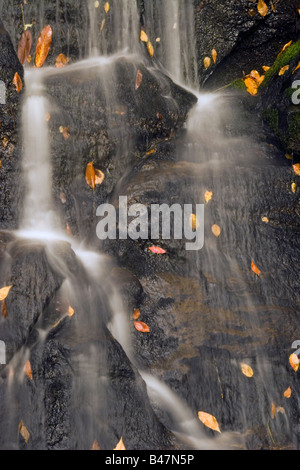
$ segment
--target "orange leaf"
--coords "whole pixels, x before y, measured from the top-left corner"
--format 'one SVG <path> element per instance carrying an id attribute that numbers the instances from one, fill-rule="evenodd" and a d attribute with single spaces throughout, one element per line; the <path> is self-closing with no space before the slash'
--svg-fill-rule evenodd
<path id="1" fill-rule="evenodd" d="M 155 254 L 166 254 L 167 252 L 163 249 L 157 246 L 151 246 L 150 248 L 149 246 L 149 251 L 150 251 Z"/>
<path id="2" fill-rule="evenodd" d="M 110 9 L 110 5 L 109 2 L 106 2 L 104 6 L 104 9 L 106 13 L 108 13 Z"/>
<path id="3" fill-rule="evenodd" d="M 96 441 L 98 440 L 95 440 L 92 446 L 91 450 L 94 451 L 99 451 L 101 450 L 98 442 Z"/>
<path id="4" fill-rule="evenodd" d="M 247 88 L 248 93 L 252 95 L 253 96 L 257 95 L 258 90 L 258 86 L 259 86 L 255 78 L 248 76 L 248 77 L 244 79 L 245 84 Z"/>
<path id="5" fill-rule="evenodd" d="M 265 17 L 268 13 L 268 7 L 264 1 L 265 0 L 259 0 L 257 8 L 259 13 L 260 13 L 261 16 Z"/>
<path id="6" fill-rule="evenodd" d="M 68 140 L 70 136 L 70 132 L 68 127 L 60 126 L 59 130 L 60 132 L 66 140 Z"/>
<path id="7" fill-rule="evenodd" d="M 123 441 L 122 437 L 121 439 L 117 445 L 114 449 L 114 450 L 118 450 L 122 451 L 126 450 L 125 446 L 123 442 Z"/>
<path id="8" fill-rule="evenodd" d="M 296 175 L 300 176 L 300 163 L 295 164 L 293 165 L 293 169 Z"/>
<path id="9" fill-rule="evenodd" d="M 262 66 L 262 67 L 264 71 L 265 72 L 266 72 L 271 68 L 268 66 Z"/>
<path id="10" fill-rule="evenodd" d="M 70 60 L 71 59 L 67 57 L 62 53 L 60 54 L 59 54 L 56 60 L 56 66 L 57 68 L 61 68 L 65 67 L 65 66 Z"/>
<path id="11" fill-rule="evenodd" d="M 261 272 L 258 267 L 257 267 L 253 261 L 251 263 L 251 270 L 258 276 L 260 276 Z"/>
<path id="12" fill-rule="evenodd" d="M 295 372 L 297 372 L 299 368 L 299 359 L 297 355 L 293 353 L 290 357 L 289 360 L 291 366 Z"/>
<path id="13" fill-rule="evenodd" d="M 212 199 L 213 195 L 213 193 L 209 191 L 206 191 L 204 198 L 205 197 L 206 204 L 207 203 Z"/>
<path id="14" fill-rule="evenodd" d="M 4 288 L 0 289 L 0 301 L 3 301 L 8 295 L 12 286 L 8 286 L 6 287 L 2 287 Z"/>
<path id="15" fill-rule="evenodd" d="M 41 68 L 44 63 L 48 55 L 50 48 L 52 40 L 52 30 L 50 25 L 47 25 L 42 31 L 38 39 L 36 48 L 36 52 L 35 63 L 37 68 Z"/>
<path id="16" fill-rule="evenodd" d="M 132 317 L 134 318 L 132 319 L 136 321 L 140 318 L 141 314 L 141 313 L 139 309 L 134 309 Z"/>
<path id="17" fill-rule="evenodd" d="M 71 317 L 74 315 L 75 311 L 71 306 L 69 306 L 68 311 L 68 316 Z"/>
<path id="18" fill-rule="evenodd" d="M 281 51 L 278 55 L 278 57 L 291 45 L 293 41 L 292 40 L 290 41 L 286 44 L 284 46 Z"/>
<path id="19" fill-rule="evenodd" d="M 95 176 L 96 178 L 93 162 L 89 162 L 86 168 L 85 178 L 88 185 L 94 190 L 95 188 Z"/>
<path id="20" fill-rule="evenodd" d="M 147 324 L 143 323 L 145 322 L 134 321 L 134 325 L 137 330 L 138 331 L 144 333 L 149 333 L 150 331 L 150 329 Z"/>
<path id="21" fill-rule="evenodd" d="M 32 371 L 31 366 L 31 364 L 29 360 L 28 360 L 25 365 L 24 367 L 24 371 L 27 377 L 31 380 L 33 379 Z"/>
<path id="22" fill-rule="evenodd" d="M 279 72 L 278 75 L 280 76 L 284 75 L 287 70 L 289 70 L 289 65 L 285 65 L 287 66 L 282 67 Z"/>
<path id="23" fill-rule="evenodd" d="M 24 439 L 26 443 L 28 443 L 30 436 L 30 434 L 28 430 L 24 424 L 22 420 L 21 420 L 19 424 L 19 432 Z"/>
<path id="24" fill-rule="evenodd" d="M 221 433 L 221 432 L 217 419 L 213 416 L 207 413 L 203 412 L 198 412 L 198 417 L 203 424 L 207 427 L 217 432 Z"/>
<path id="25" fill-rule="evenodd" d="M 33 42 L 31 32 L 27 29 L 22 35 L 18 44 L 18 53 L 17 51 L 18 58 L 21 64 L 24 65 L 24 64 L 29 57 Z"/>
<path id="26" fill-rule="evenodd" d="M 293 72 L 293 75 L 300 67 L 300 60 L 298 64 L 296 67 Z"/>
<path id="27" fill-rule="evenodd" d="M 103 172 L 101 170 L 95 169 L 95 185 L 101 185 L 103 182 L 105 178 L 105 176 Z"/>
<path id="28" fill-rule="evenodd" d="M 18 73 L 16 72 L 14 76 L 13 83 L 15 86 L 16 90 L 18 93 L 22 90 L 23 86 L 22 80 L 21 79 Z"/>
<path id="29" fill-rule="evenodd" d="M 2 303 L 2 317 L 7 318 L 8 314 L 8 312 L 5 300 L 3 300 Z"/>
<path id="30" fill-rule="evenodd" d="M 147 49 L 149 54 L 152 59 L 154 55 L 154 48 L 151 42 L 149 40 L 147 44 Z"/>
<path id="31" fill-rule="evenodd" d="M 276 407 L 274 403 L 272 403 L 272 419 L 274 419 L 276 415 Z"/>
<path id="32" fill-rule="evenodd" d="M 267 223 L 269 223 L 269 221 L 268 217 L 262 217 L 261 221 L 262 219 L 262 222 Z"/>
<path id="33" fill-rule="evenodd" d="M 212 232 L 215 236 L 216 237 L 218 238 L 221 234 L 221 229 L 218 225 L 214 224 L 212 227 Z"/>
<path id="34" fill-rule="evenodd" d="M 242 372 L 246 377 L 251 378 L 254 376 L 254 373 L 252 368 L 248 365 L 244 363 L 241 363 L 241 368 Z"/>
<path id="35" fill-rule="evenodd" d="M 205 57 L 204 60 L 204 65 L 205 69 L 208 69 L 210 67 L 211 63 L 211 61 L 210 57 Z"/>
<path id="36" fill-rule="evenodd" d="M 216 64 L 217 58 L 217 52 L 214 48 L 211 52 L 214 63 L 215 64 Z"/>
<path id="37" fill-rule="evenodd" d="M 147 44 L 148 40 L 148 37 L 145 31 L 143 30 L 142 29 L 140 35 L 140 39 L 142 42 L 146 42 Z"/>
<path id="38" fill-rule="evenodd" d="M 288 399 L 290 398 L 292 394 L 292 390 L 290 386 L 284 393 L 284 397 Z"/>
<path id="39" fill-rule="evenodd" d="M 138 69 L 136 77 L 136 81 L 135 90 L 139 90 L 137 89 L 139 88 L 141 84 L 143 79 L 143 75 L 141 71 L 139 70 Z"/>
<path id="40" fill-rule="evenodd" d="M 190 221 L 189 219 L 190 225 L 191 226 L 193 230 L 197 230 L 200 226 L 200 224 L 195 214 L 191 214 L 190 217 Z"/>

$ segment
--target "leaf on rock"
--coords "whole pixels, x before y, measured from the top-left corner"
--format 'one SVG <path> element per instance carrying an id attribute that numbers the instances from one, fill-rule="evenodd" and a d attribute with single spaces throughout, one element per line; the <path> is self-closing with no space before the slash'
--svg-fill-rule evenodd
<path id="1" fill-rule="evenodd" d="M 293 169 L 296 175 L 300 176 L 300 163 L 295 164 L 293 165 Z"/>
<path id="2" fill-rule="evenodd" d="M 75 310 L 70 306 L 69 305 L 68 312 L 68 316 L 71 317 L 75 314 Z"/>
<path id="3" fill-rule="evenodd" d="M 132 317 L 134 321 L 136 321 L 140 318 L 141 314 L 140 310 L 136 308 L 137 309 L 134 309 Z"/>
<path id="4" fill-rule="evenodd" d="M 296 183 L 292 183 L 291 187 L 291 191 L 295 194 L 297 190 L 297 186 Z"/>
<path id="5" fill-rule="evenodd" d="M 70 137 L 70 132 L 68 127 L 67 126 L 63 127 L 65 126 L 60 126 L 59 130 L 60 132 L 67 141 Z"/>
<path id="6" fill-rule="evenodd" d="M 143 42 L 148 43 L 148 36 L 144 30 L 141 30 L 140 36 L 140 40 Z"/>
<path id="7" fill-rule="evenodd" d="M 256 96 L 258 92 L 258 86 L 257 82 L 254 78 L 250 77 L 248 77 L 244 79 L 244 82 L 246 86 L 248 93 L 252 95 L 252 96 Z"/>
<path id="8" fill-rule="evenodd" d="M 246 377 L 251 378 L 254 376 L 254 372 L 252 368 L 247 364 L 243 363 L 240 364 L 242 372 Z"/>
<path id="9" fill-rule="evenodd" d="M 204 195 L 205 199 L 206 203 L 207 203 L 211 200 L 213 196 L 213 192 L 207 191 L 205 193 L 205 197 Z"/>
<path id="10" fill-rule="evenodd" d="M 300 60 L 298 64 L 296 67 L 293 72 L 293 75 L 300 67 Z"/>
<path id="11" fill-rule="evenodd" d="M 94 191 L 95 187 L 95 180 L 96 176 L 94 167 L 93 162 L 88 163 L 88 164 L 86 168 L 85 177 L 87 183 Z"/>
<path id="12" fill-rule="evenodd" d="M 32 35 L 30 31 L 26 30 L 22 35 L 18 44 L 18 50 L 17 55 L 19 60 L 22 65 L 27 61 L 30 55 L 31 50 L 33 42 Z"/>
<path id="13" fill-rule="evenodd" d="M 163 249 L 157 246 L 151 246 L 150 248 L 149 246 L 149 251 L 150 251 L 155 254 L 166 254 L 167 252 Z"/>
<path id="14" fill-rule="evenodd" d="M 109 2 L 106 2 L 104 6 L 104 9 L 106 13 L 108 13 L 110 9 L 110 5 Z"/>
<path id="15" fill-rule="evenodd" d="M 289 360 L 289 362 L 294 371 L 297 372 L 299 368 L 299 359 L 297 355 L 293 353 L 290 357 Z"/>
<path id="16" fill-rule="evenodd" d="M 115 448 L 113 450 L 125 451 L 126 449 L 124 444 L 123 441 L 122 436 L 119 442 Z"/>
<path id="17" fill-rule="evenodd" d="M 100 170 L 99 169 L 95 169 L 95 185 L 101 185 L 103 182 L 105 178 L 105 177 L 104 173 Z"/>
<path id="18" fill-rule="evenodd" d="M 91 450 L 94 451 L 99 451 L 101 450 L 98 442 L 96 441 L 98 440 L 95 440 L 92 446 Z"/>
<path id="19" fill-rule="evenodd" d="M 264 1 L 265 0 L 259 0 L 257 8 L 260 15 L 264 17 L 268 14 L 268 7 Z"/>
<path id="20" fill-rule="evenodd" d="M 282 67 L 279 72 L 278 75 L 280 76 L 284 75 L 287 70 L 289 70 L 289 67 L 291 66 L 287 65 L 283 67 Z"/>
<path id="21" fill-rule="evenodd" d="M 278 55 L 277 57 L 278 57 L 285 52 L 286 49 L 291 45 L 293 41 L 292 40 L 290 41 L 286 44 L 284 45 L 281 51 Z"/>
<path id="22" fill-rule="evenodd" d="M 2 317 L 6 318 L 8 317 L 8 313 L 7 306 L 5 300 L 3 300 L 2 303 Z"/>
<path id="23" fill-rule="evenodd" d="M 22 420 L 21 420 L 19 424 L 19 432 L 24 439 L 26 443 L 28 443 L 30 436 L 30 434 L 28 430 L 24 424 Z"/>
<path id="24" fill-rule="evenodd" d="M 33 380 L 33 376 L 32 372 L 31 365 L 30 361 L 28 360 L 25 365 L 24 367 L 24 371 L 27 377 L 31 380 Z"/>
<path id="25" fill-rule="evenodd" d="M 292 394 L 292 390 L 290 386 L 284 393 L 284 397 L 288 399 L 290 398 Z"/>
<path id="26" fill-rule="evenodd" d="M 260 276 L 261 272 L 259 268 L 257 267 L 253 261 L 251 263 L 251 270 L 258 276 Z"/>
<path id="27" fill-rule="evenodd" d="M 147 49 L 150 56 L 152 59 L 154 56 L 154 48 L 151 42 L 149 40 L 147 44 Z"/>
<path id="28" fill-rule="evenodd" d="M 22 80 L 21 79 L 18 73 L 16 72 L 14 76 L 13 83 L 15 86 L 16 90 L 18 93 L 22 90 L 23 86 Z"/>
<path id="29" fill-rule="evenodd" d="M 9 293 L 11 288 L 12 288 L 12 284 L 11 286 L 4 287 L 1 289 L 0 290 L 0 301 L 1 301 L 5 300 Z"/>
<path id="30" fill-rule="evenodd" d="M 211 52 L 214 64 L 216 64 L 217 58 L 217 52 L 214 48 Z"/>
<path id="31" fill-rule="evenodd" d="M 144 333 L 148 333 L 150 332 L 150 328 L 149 327 L 146 323 L 138 321 L 134 321 L 134 325 L 137 331 Z"/>
<path id="32" fill-rule="evenodd" d="M 212 227 L 212 232 L 215 236 L 216 237 L 218 238 L 221 234 L 221 228 L 216 224 L 215 223 Z"/>
<path id="33" fill-rule="evenodd" d="M 276 407 L 274 403 L 272 403 L 271 411 L 272 417 L 272 419 L 274 419 L 276 415 Z"/>
<path id="34" fill-rule="evenodd" d="M 142 70 L 138 70 L 137 72 L 136 79 L 135 90 L 139 90 L 137 89 L 139 88 L 141 84 L 143 79 L 143 75 L 141 71 Z"/>
<path id="35" fill-rule="evenodd" d="M 197 230 L 200 226 L 200 224 L 195 214 L 191 214 L 190 217 L 189 223 L 193 230 Z"/>
<path id="36" fill-rule="evenodd" d="M 217 420 L 214 416 L 204 412 L 198 412 L 198 417 L 201 422 L 207 427 L 217 432 L 221 433 L 221 431 Z"/>
<path id="37" fill-rule="evenodd" d="M 62 68 L 66 66 L 66 65 L 70 60 L 70 58 L 66 57 L 63 53 L 59 54 L 56 60 L 56 68 Z"/>
<path id="38" fill-rule="evenodd" d="M 262 67 L 264 71 L 265 72 L 266 72 L 271 68 L 268 66 L 262 66 Z"/>
<path id="39" fill-rule="evenodd" d="M 262 219 L 262 222 L 267 223 L 269 223 L 269 221 L 268 217 L 262 217 L 261 221 Z"/>
<path id="40" fill-rule="evenodd" d="M 52 29 L 50 25 L 47 25 L 42 31 L 38 39 L 36 48 L 36 52 L 35 63 L 37 68 L 41 68 L 44 63 L 48 55 L 50 48 L 52 40 Z"/>
<path id="41" fill-rule="evenodd" d="M 211 64 L 211 60 L 210 57 L 205 57 L 204 59 L 204 63 L 203 61 L 205 69 L 208 69 L 209 68 Z"/>

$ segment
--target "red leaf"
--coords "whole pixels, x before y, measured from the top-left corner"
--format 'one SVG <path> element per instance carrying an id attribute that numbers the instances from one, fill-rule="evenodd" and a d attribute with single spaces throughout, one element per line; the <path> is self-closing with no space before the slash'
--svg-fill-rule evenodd
<path id="1" fill-rule="evenodd" d="M 18 93 L 22 90 L 23 86 L 22 80 L 21 79 L 18 73 L 16 72 L 14 76 L 13 83 L 15 86 L 16 90 Z"/>
<path id="2" fill-rule="evenodd" d="M 167 252 L 163 249 L 157 246 L 152 246 L 149 248 L 149 252 L 150 251 L 155 254 L 166 254 Z"/>
<path id="3" fill-rule="evenodd" d="M 42 31 L 38 39 L 36 49 L 36 56 L 35 61 L 37 69 L 38 68 L 42 67 L 48 55 L 50 48 L 50 47 L 52 40 L 52 30 L 50 25 L 47 25 Z"/>
<path id="4" fill-rule="evenodd" d="M 29 56 L 32 46 L 33 41 L 31 33 L 28 29 L 22 35 L 18 44 L 18 50 L 17 55 L 20 62 L 23 66 Z"/>
<path id="5" fill-rule="evenodd" d="M 134 324 L 135 328 L 139 331 L 145 333 L 149 333 L 150 331 L 149 327 L 148 326 L 148 325 L 143 322 L 141 322 L 135 321 Z"/>

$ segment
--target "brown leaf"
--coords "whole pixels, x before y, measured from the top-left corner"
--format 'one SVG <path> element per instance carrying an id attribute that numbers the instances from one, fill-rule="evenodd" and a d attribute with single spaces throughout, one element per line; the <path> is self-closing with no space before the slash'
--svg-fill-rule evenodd
<path id="1" fill-rule="evenodd" d="M 248 365 L 244 363 L 241 363 L 241 368 L 242 372 L 246 377 L 251 378 L 254 376 L 254 372 L 252 368 Z"/>
<path id="2" fill-rule="evenodd" d="M 290 398 L 292 394 L 292 390 L 290 386 L 284 393 L 284 397 L 288 399 Z"/>
<path id="3" fill-rule="evenodd" d="M 124 444 L 123 441 L 122 436 L 119 442 L 115 448 L 113 450 L 125 451 L 126 449 Z"/>
<path id="4" fill-rule="evenodd" d="M 218 238 L 221 234 L 221 228 L 216 224 L 215 223 L 212 227 L 212 232 L 215 236 L 216 237 Z"/>
<path id="5" fill-rule="evenodd" d="M 29 360 L 28 360 L 25 365 L 24 367 L 24 371 L 27 377 L 31 380 L 33 379 L 32 371 L 31 366 L 31 364 Z"/>
<path id="6" fill-rule="evenodd" d="M 293 169 L 296 175 L 300 176 L 300 163 L 295 164 L 293 165 Z"/>
<path id="7" fill-rule="evenodd" d="M 11 288 L 12 288 L 12 284 L 11 286 L 4 287 L 1 289 L 0 290 L 0 301 L 2 301 L 7 297 L 9 293 Z"/>
<path id="8" fill-rule="evenodd" d="M 52 29 L 50 25 L 47 25 L 42 31 L 38 39 L 36 48 L 36 52 L 35 63 L 37 68 L 41 68 L 44 63 L 48 55 L 50 48 L 52 40 Z"/>
<path id="9" fill-rule="evenodd" d="M 149 333 L 150 331 L 150 329 L 146 323 L 137 321 L 134 321 L 134 325 L 136 329 L 140 332 L 145 333 Z"/>
<path id="10" fill-rule="evenodd" d="M 26 443 L 28 443 L 30 436 L 30 434 L 28 430 L 24 424 L 22 420 L 21 420 L 19 424 L 19 432 L 24 439 Z"/>
<path id="11" fill-rule="evenodd" d="M 253 261 L 251 263 L 251 270 L 258 276 L 260 276 L 261 272 L 258 267 L 257 267 Z"/>
<path id="12" fill-rule="evenodd" d="M 137 89 L 139 88 L 141 84 L 143 79 L 143 75 L 140 69 L 139 71 L 138 69 L 136 77 L 136 81 L 135 90 L 139 90 Z"/>
<path id="13" fill-rule="evenodd" d="M 8 314 L 7 306 L 5 300 L 3 300 L 2 303 L 2 317 L 7 318 Z"/>
<path id="14" fill-rule="evenodd" d="M 66 65 L 70 60 L 71 59 L 67 57 L 62 53 L 60 54 L 59 54 L 56 60 L 56 68 L 62 68 L 66 66 Z"/>
<path id="15" fill-rule="evenodd" d="M 221 432 L 217 419 L 213 416 L 207 413 L 203 412 L 198 412 L 198 417 L 203 424 L 207 427 L 217 432 L 221 433 Z"/>
<path id="16" fill-rule="evenodd" d="M 15 86 L 16 90 L 18 93 L 22 90 L 23 86 L 22 80 L 21 79 L 18 73 L 16 72 L 14 76 L 13 83 Z"/>
<path id="17" fill-rule="evenodd" d="M 264 1 L 265 0 L 259 0 L 257 8 L 259 13 L 260 13 L 261 16 L 265 17 L 268 13 L 268 7 Z"/>
<path id="18" fill-rule="evenodd" d="M 24 65 L 25 61 L 29 59 L 30 53 L 32 46 L 33 41 L 32 36 L 30 30 L 26 30 L 22 35 L 18 44 L 18 53 L 17 51 L 18 58 L 21 64 Z"/>
<path id="19" fill-rule="evenodd" d="M 151 42 L 149 40 L 147 44 L 147 49 L 150 56 L 152 59 L 154 56 L 154 48 Z"/>
<path id="20" fill-rule="evenodd" d="M 291 366 L 295 372 L 297 372 L 299 368 L 299 359 L 297 355 L 293 353 L 290 357 L 289 360 Z"/>
<path id="21" fill-rule="evenodd" d="M 140 318 L 141 314 L 140 310 L 136 308 L 137 309 L 134 309 L 132 317 L 134 321 L 136 321 Z"/>
<path id="22" fill-rule="evenodd" d="M 99 451 L 101 450 L 98 442 L 96 441 L 98 440 L 95 440 L 92 446 L 91 450 L 94 451 Z"/>

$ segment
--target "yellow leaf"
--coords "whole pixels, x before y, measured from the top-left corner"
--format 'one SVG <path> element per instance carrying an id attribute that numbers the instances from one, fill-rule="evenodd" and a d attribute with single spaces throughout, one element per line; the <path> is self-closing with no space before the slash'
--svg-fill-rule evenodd
<path id="1" fill-rule="evenodd" d="M 203 412 L 198 412 L 198 417 L 201 422 L 207 427 L 217 432 L 221 433 L 221 432 L 217 419 L 213 416 L 207 413 Z"/>
<path id="2" fill-rule="evenodd" d="M 213 196 L 213 192 L 207 191 L 206 190 L 205 196 L 205 200 L 207 204 L 210 200 L 211 200 Z"/>
<path id="3" fill-rule="evenodd" d="M 204 65 L 205 69 L 208 69 L 210 67 L 211 63 L 211 61 L 210 57 L 205 57 L 204 60 Z"/>
<path id="4" fill-rule="evenodd" d="M 126 450 L 125 446 L 124 445 L 122 437 L 121 438 L 119 442 L 115 448 L 112 450 L 118 450 L 122 451 Z"/>
<path id="5" fill-rule="evenodd" d="M 252 368 L 248 365 L 244 363 L 241 363 L 241 368 L 242 372 L 246 377 L 251 378 L 254 376 L 254 372 Z"/>
<path id="6" fill-rule="evenodd" d="M 286 159 L 291 160 L 294 158 L 290 155 L 288 154 L 285 155 Z"/>
<path id="7" fill-rule="evenodd" d="M 277 57 L 278 57 L 291 45 L 293 41 L 292 40 L 290 41 L 286 44 L 284 45 L 281 51 L 278 55 Z"/>
<path id="8" fill-rule="evenodd" d="M 69 306 L 68 311 L 68 316 L 71 317 L 74 315 L 75 311 L 71 306 Z"/>
<path id="9" fill-rule="evenodd" d="M 218 238 L 221 234 L 221 228 L 216 224 L 215 223 L 212 227 L 212 232 L 215 236 L 216 237 Z"/>
<path id="10" fill-rule="evenodd" d="M 190 217 L 190 226 L 191 226 L 193 230 L 197 230 L 200 226 L 199 222 L 195 214 L 191 214 Z"/>
<path id="11" fill-rule="evenodd" d="M 105 19 L 103 19 L 100 26 L 100 31 L 103 31 L 103 29 L 105 25 Z"/>
<path id="12" fill-rule="evenodd" d="M 291 191 L 294 193 L 296 193 L 297 189 L 297 187 L 296 183 L 292 183 L 291 187 Z"/>
<path id="13" fill-rule="evenodd" d="M 290 398 L 292 394 L 292 390 L 290 386 L 284 393 L 284 397 L 288 399 Z"/>
<path id="14" fill-rule="evenodd" d="M 26 443 L 28 443 L 30 436 L 30 434 L 28 430 L 24 424 L 22 420 L 21 420 L 19 424 L 19 432 L 24 439 Z"/>
<path id="15" fill-rule="evenodd" d="M 293 167 L 293 169 L 296 175 L 300 176 L 300 163 L 296 164 L 294 164 Z"/>
<path id="16" fill-rule="evenodd" d="M 148 41 L 148 37 L 145 31 L 143 30 L 141 30 L 140 36 L 140 40 L 143 42 L 147 43 Z"/>
<path id="17" fill-rule="evenodd" d="M 104 6 L 104 9 L 106 13 L 108 13 L 110 9 L 110 5 L 109 2 L 106 2 Z"/>
<path id="18" fill-rule="evenodd" d="M 260 13 L 261 16 L 265 17 L 268 13 L 268 7 L 264 1 L 265 0 L 259 0 L 257 8 L 259 13 Z"/>
<path id="19" fill-rule="evenodd" d="M 265 72 L 266 72 L 271 68 L 268 66 L 262 66 L 262 67 L 264 71 Z"/>
<path id="20" fill-rule="evenodd" d="M 247 88 L 248 93 L 252 95 L 253 96 L 257 95 L 258 89 L 258 85 L 257 81 L 253 78 L 249 76 L 245 78 L 244 81 Z"/>
<path id="21" fill-rule="evenodd" d="M 103 172 L 101 170 L 95 169 L 95 185 L 101 185 L 103 182 L 105 178 L 105 176 Z"/>
<path id="22" fill-rule="evenodd" d="M 147 49 L 149 54 L 152 59 L 154 55 L 154 49 L 152 43 L 149 41 L 147 44 Z"/>
<path id="23" fill-rule="evenodd" d="M 289 65 L 285 65 L 287 66 L 282 67 L 280 70 L 278 75 L 280 76 L 284 75 L 287 70 L 289 70 Z"/>
<path id="24" fill-rule="evenodd" d="M 24 367 L 24 371 L 27 377 L 31 380 L 33 379 L 32 371 L 31 366 L 31 364 L 29 360 L 28 360 L 25 365 Z"/>
<path id="25" fill-rule="evenodd" d="M 214 64 L 216 64 L 217 58 L 217 52 L 214 48 L 211 52 Z"/>
<path id="26" fill-rule="evenodd" d="M 5 287 L 1 289 L 0 290 L 0 301 L 2 301 L 8 296 L 9 292 L 12 287 L 13 286 L 7 286 L 9 287 Z"/>
<path id="27" fill-rule="evenodd" d="M 272 1 L 270 2 L 273 13 L 276 13 L 276 7 L 273 2 L 274 1 L 270 0 Z"/>
<path id="28" fill-rule="evenodd" d="M 297 355 L 293 353 L 290 357 L 289 360 L 291 366 L 295 372 L 297 372 L 299 368 L 299 359 Z"/>
<path id="29" fill-rule="evenodd" d="M 293 75 L 300 67 L 300 60 L 298 64 L 296 67 L 293 72 Z"/>
<path id="30" fill-rule="evenodd" d="M 99 451 L 101 450 L 98 442 L 96 441 L 98 440 L 95 440 L 92 446 L 91 450 L 94 451 Z"/>
<path id="31" fill-rule="evenodd" d="M 261 221 L 262 219 L 262 222 L 267 223 L 269 223 L 269 219 L 266 217 L 262 217 Z"/>

